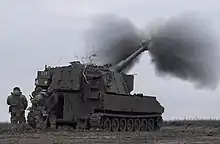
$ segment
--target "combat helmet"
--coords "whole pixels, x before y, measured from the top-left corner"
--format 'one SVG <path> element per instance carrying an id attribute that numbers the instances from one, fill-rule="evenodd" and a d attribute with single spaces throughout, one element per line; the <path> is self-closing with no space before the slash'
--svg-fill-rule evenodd
<path id="1" fill-rule="evenodd" d="M 32 93 L 33 98 L 34 97 L 42 91 L 42 88 L 40 87 L 36 87 L 34 91 Z"/>
<path id="2" fill-rule="evenodd" d="M 20 91 L 21 91 L 19 87 L 15 87 L 14 86 L 13 91 L 17 91 L 15 90 Z"/>
<path id="3" fill-rule="evenodd" d="M 21 93 L 21 89 L 18 87 L 14 87 L 12 92 L 10 93 L 13 95 L 20 95 Z"/>

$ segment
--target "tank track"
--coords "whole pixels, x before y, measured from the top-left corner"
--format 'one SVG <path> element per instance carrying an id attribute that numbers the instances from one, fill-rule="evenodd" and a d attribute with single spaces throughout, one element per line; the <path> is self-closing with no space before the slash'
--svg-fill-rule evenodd
<path id="1" fill-rule="evenodd" d="M 102 131 L 113 132 L 127 132 L 140 131 L 144 132 L 151 131 L 155 131 L 159 130 L 162 126 L 163 122 L 162 116 L 160 115 L 144 115 L 140 116 L 124 115 L 105 114 L 101 113 L 95 113 L 91 115 L 89 119 L 89 129 L 92 128 L 98 128 L 102 130 Z"/>
<path id="2" fill-rule="evenodd" d="M 162 126 L 163 124 L 163 120 L 161 115 L 143 115 L 139 116 L 129 115 L 118 115 L 112 114 L 98 113 L 94 113 L 85 119 L 87 127 L 86 125 L 85 129 L 90 130 L 94 129 L 95 128 L 105 132 L 135 132 L 133 131 L 140 132 L 150 132 L 159 130 Z M 34 128 L 36 124 L 35 123 L 32 113 L 29 113 L 29 116 L 28 123 Z M 75 129 L 79 129 L 75 127 L 77 126 L 75 125 L 74 127 L 73 121 L 70 123 L 62 121 L 63 124 L 59 124 L 57 123 L 59 126 L 64 125 L 68 125 Z"/>

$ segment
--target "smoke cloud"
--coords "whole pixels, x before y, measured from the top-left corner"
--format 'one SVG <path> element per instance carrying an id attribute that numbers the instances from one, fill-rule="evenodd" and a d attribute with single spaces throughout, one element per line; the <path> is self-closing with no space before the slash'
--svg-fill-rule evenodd
<path id="1" fill-rule="evenodd" d="M 95 53 L 97 56 L 97 61 L 102 64 L 110 64 L 115 65 L 126 58 L 138 49 L 140 44 L 143 39 L 140 34 L 140 30 L 139 30 L 126 18 L 121 18 L 115 15 L 103 15 L 105 16 L 100 16 L 95 18 L 90 29 L 85 32 L 86 43 L 89 45 L 88 49 L 94 48 Z M 124 71 L 124 72 L 129 70 L 134 64 L 138 62 L 139 58 L 139 57 L 133 61 Z"/>
<path id="2" fill-rule="evenodd" d="M 85 32 L 87 42 L 90 46 L 93 45 L 96 53 L 98 62 L 102 64 L 106 64 L 109 63 L 115 65 L 127 57 L 138 49 L 142 40 L 149 38 L 151 39 L 151 44 L 149 48 L 149 54 L 150 54 L 152 63 L 155 67 L 156 73 L 160 76 L 172 76 L 183 80 L 187 80 L 195 83 L 197 87 L 202 88 L 206 87 L 215 89 L 218 83 L 218 74 L 219 70 L 218 61 L 218 54 L 219 52 L 212 36 L 211 30 L 205 22 L 195 16 L 190 16 L 186 15 L 176 18 L 171 18 L 163 24 L 157 25 L 148 28 L 148 33 L 144 30 L 137 29 L 128 19 L 119 17 L 114 15 L 107 15 L 98 17 L 93 22 L 92 28 Z M 131 63 L 126 70 L 127 71 L 139 60 L 140 56 Z"/>
<path id="3" fill-rule="evenodd" d="M 218 48 L 214 40 L 213 34 L 210 27 L 208 27 L 208 23 L 202 19 L 199 19 L 199 17 L 193 16 L 184 15 L 177 18 L 173 18 L 169 20 L 163 25 L 158 26 L 150 35 L 152 40 L 152 44 L 150 48 L 150 53 L 152 60 L 152 62 L 155 66 L 157 74 L 164 76 L 164 75 L 168 75 L 177 77 L 181 79 L 190 81 L 196 83 L 196 87 L 201 88 L 207 87 L 210 88 L 216 88 L 218 81 L 218 74 L 219 70 L 218 61 Z"/>

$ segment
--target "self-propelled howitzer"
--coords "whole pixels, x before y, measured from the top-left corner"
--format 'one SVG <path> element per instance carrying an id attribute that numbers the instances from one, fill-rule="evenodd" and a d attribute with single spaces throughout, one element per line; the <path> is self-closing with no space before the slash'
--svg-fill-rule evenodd
<path id="1" fill-rule="evenodd" d="M 112 67 L 106 66 L 99 66 L 92 64 L 83 64 L 77 61 L 71 62 L 71 65 L 67 66 L 49 68 L 47 67 L 42 71 L 38 71 L 35 85 L 38 87 L 46 88 L 50 87 L 59 99 L 54 110 L 57 116 L 57 124 L 72 124 L 77 126 L 77 128 L 84 128 L 88 129 L 96 127 L 108 131 L 150 131 L 158 129 L 161 127 L 163 121 L 162 116 L 164 109 L 154 96 L 146 96 L 142 94 L 132 94 L 134 82 L 134 75 L 125 74 L 122 70 L 132 62 L 132 60 L 148 49 L 149 42 L 144 42 L 138 50 L 117 65 Z"/>

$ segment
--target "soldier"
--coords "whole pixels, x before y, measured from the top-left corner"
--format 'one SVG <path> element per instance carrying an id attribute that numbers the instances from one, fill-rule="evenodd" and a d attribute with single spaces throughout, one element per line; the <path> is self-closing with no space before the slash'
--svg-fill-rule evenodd
<path id="1" fill-rule="evenodd" d="M 46 107 L 45 103 L 48 96 L 47 91 L 43 89 L 41 92 L 40 92 L 34 97 L 33 98 L 31 101 L 32 105 L 32 107 L 34 110 L 34 116 L 36 120 L 36 128 L 38 129 L 42 129 L 44 125 L 44 115 L 45 117 L 47 113 L 46 112 Z"/>
<path id="2" fill-rule="evenodd" d="M 49 115 L 49 119 L 51 128 L 54 129 L 56 128 L 56 125 L 57 111 L 58 95 L 54 93 L 50 87 L 49 86 L 48 91 L 49 96 L 47 100 L 47 105 L 46 103 L 47 107 L 47 112 Z"/>
<path id="3" fill-rule="evenodd" d="M 27 121 L 30 127 L 26 127 L 29 128 L 30 128 L 30 129 L 35 127 L 36 125 L 35 118 L 36 116 L 34 115 L 38 113 L 37 109 L 37 105 L 33 102 L 31 101 L 43 90 L 41 87 L 35 87 L 34 91 L 31 93 L 30 97 L 30 101 L 32 102 L 32 106 L 27 109 L 28 111 L 29 109 L 29 112 L 27 116 Z M 36 102 L 36 99 L 35 100 Z"/>
<path id="4" fill-rule="evenodd" d="M 13 92 L 11 92 L 11 95 L 7 97 L 7 103 L 9 106 L 9 113 L 11 114 L 11 118 L 10 118 L 13 130 L 15 127 L 16 129 L 16 127 L 18 123 L 22 125 L 23 128 L 23 125 L 26 121 L 25 115 L 25 111 L 28 105 L 28 103 L 26 98 L 22 93 L 19 87 L 14 87 L 13 90 Z"/>

